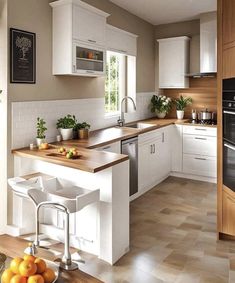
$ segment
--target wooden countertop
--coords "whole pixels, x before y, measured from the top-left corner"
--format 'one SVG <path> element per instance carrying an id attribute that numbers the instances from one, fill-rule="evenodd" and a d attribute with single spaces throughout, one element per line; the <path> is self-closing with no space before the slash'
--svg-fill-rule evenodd
<path id="1" fill-rule="evenodd" d="M 26 248 L 29 242 L 19 238 L 13 237 L 6 235 L 1 235 L 0 238 L 0 252 L 1 252 L 7 255 L 7 256 L 11 258 L 18 257 L 22 257 L 24 249 Z M 69 272 L 69 271 L 60 272 L 59 279 L 55 282 L 62 283 L 103 283 L 105 282 L 99 280 L 88 274 L 80 270 L 75 270 L 77 271 L 73 271 Z M 55 260 L 55 257 L 54 257 L 48 253 L 45 252 L 41 249 L 39 252 L 38 256 L 44 258 L 48 260 L 53 261 Z"/>
<path id="2" fill-rule="evenodd" d="M 57 143 L 53 143 L 52 147 L 54 148 L 47 150 L 30 150 L 27 148 L 13 150 L 12 153 L 18 156 L 36 159 L 84 171 L 95 173 L 122 162 L 128 160 L 128 156 L 120 154 L 98 151 L 93 149 L 104 146 L 108 144 L 134 137 L 147 132 L 173 124 L 178 124 L 202 126 L 204 125 L 190 124 L 188 120 L 166 119 L 158 119 L 155 118 L 137 122 L 152 125 L 151 127 L 140 129 L 125 127 L 113 127 L 94 131 L 90 133 L 89 139 L 85 140 L 74 140 L 64 141 Z M 57 150 L 58 146 L 59 147 L 73 148 L 74 147 L 78 148 L 81 158 L 75 160 L 66 158 L 61 156 L 52 156 L 57 153 Z M 213 128 L 217 126 L 209 126 Z"/>

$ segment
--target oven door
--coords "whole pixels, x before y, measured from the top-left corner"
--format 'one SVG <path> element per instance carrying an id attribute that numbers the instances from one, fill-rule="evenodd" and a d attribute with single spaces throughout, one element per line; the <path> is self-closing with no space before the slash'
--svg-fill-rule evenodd
<path id="1" fill-rule="evenodd" d="M 223 151 L 224 156 L 223 157 L 223 181 L 224 185 L 231 189 L 231 190 L 235 191 L 235 146 L 227 142 L 224 142 Z"/>
<path id="2" fill-rule="evenodd" d="M 235 143 L 235 111 L 227 110 L 223 110 L 223 138 L 230 142 Z"/>

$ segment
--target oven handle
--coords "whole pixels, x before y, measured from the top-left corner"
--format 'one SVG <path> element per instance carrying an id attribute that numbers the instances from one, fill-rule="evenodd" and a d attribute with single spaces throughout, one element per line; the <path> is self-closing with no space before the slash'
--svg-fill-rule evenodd
<path id="1" fill-rule="evenodd" d="M 235 115 L 235 112 L 229 111 L 223 111 L 224 114 L 228 114 Z"/>
<path id="2" fill-rule="evenodd" d="M 235 151 L 235 147 L 230 145 L 226 143 L 224 143 L 224 146 L 234 151 Z"/>

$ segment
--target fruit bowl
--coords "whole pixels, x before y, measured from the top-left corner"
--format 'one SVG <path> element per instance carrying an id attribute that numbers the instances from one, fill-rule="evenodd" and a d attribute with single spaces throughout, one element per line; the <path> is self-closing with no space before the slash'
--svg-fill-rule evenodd
<path id="1" fill-rule="evenodd" d="M 52 283 L 54 283 L 58 280 L 59 274 L 59 267 L 56 263 L 46 260 L 45 261 L 48 267 L 52 269 L 55 273 L 56 278 L 55 279 Z"/>

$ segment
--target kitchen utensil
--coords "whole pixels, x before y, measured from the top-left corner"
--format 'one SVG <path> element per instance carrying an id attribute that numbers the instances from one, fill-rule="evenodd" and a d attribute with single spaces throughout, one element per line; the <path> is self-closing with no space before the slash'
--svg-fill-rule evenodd
<path id="1" fill-rule="evenodd" d="M 197 114 L 196 110 L 192 110 L 192 120 L 197 120 Z"/>
<path id="2" fill-rule="evenodd" d="M 207 107 L 205 110 L 200 112 L 200 120 L 207 121 L 208 120 L 212 120 L 212 112 L 210 111 L 208 111 Z"/>

